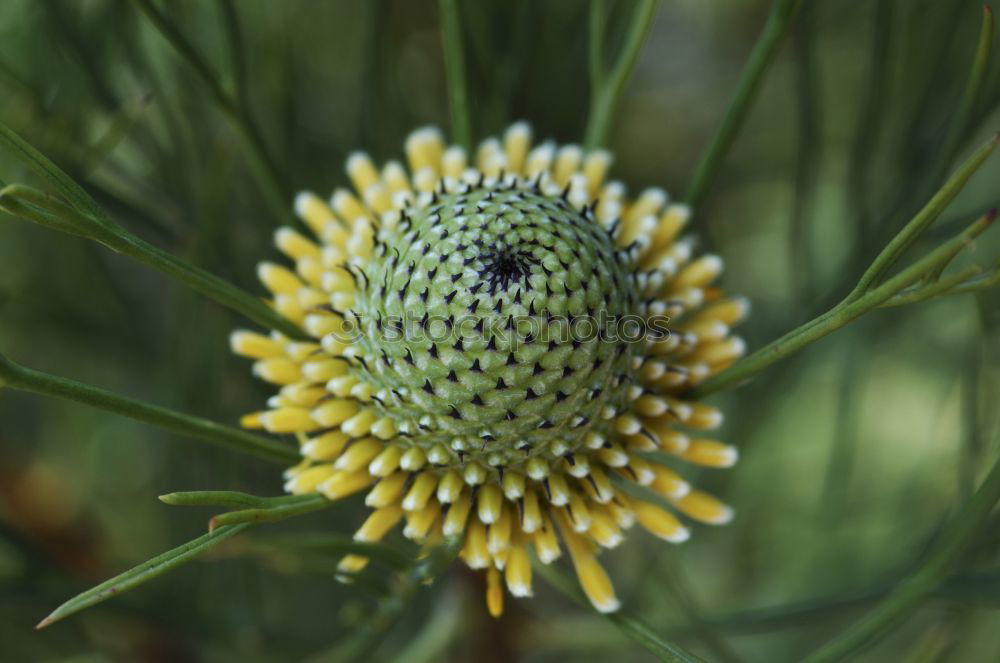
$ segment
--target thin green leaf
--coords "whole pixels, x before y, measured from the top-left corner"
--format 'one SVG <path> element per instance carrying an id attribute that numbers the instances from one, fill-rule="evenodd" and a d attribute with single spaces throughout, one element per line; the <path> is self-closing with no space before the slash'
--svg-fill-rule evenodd
<path id="1" fill-rule="evenodd" d="M 963 163 L 926 204 L 887 245 L 867 269 L 852 292 L 848 296 L 848 300 L 856 299 L 875 286 L 898 261 L 902 255 L 926 230 L 948 206 L 994 151 L 1000 141 L 1000 134 L 996 134 Z"/>
<path id="2" fill-rule="evenodd" d="M 953 295 L 977 292 L 992 288 L 1000 285 L 1000 265 L 996 265 L 987 272 L 977 277 L 972 278 L 951 288 L 946 294 Z"/>
<path id="3" fill-rule="evenodd" d="M 12 155 L 45 180 L 77 210 L 101 218 L 105 215 L 94 200 L 73 179 L 5 124 L 0 121 L 0 148 Z"/>
<path id="4" fill-rule="evenodd" d="M 939 543 L 917 570 L 899 584 L 893 592 L 871 612 L 831 642 L 821 647 L 806 659 L 807 663 L 828 663 L 842 660 L 871 645 L 900 622 L 943 582 L 958 561 L 982 530 L 1000 499 L 1000 460 L 997 460 L 984 481 L 939 538 Z"/>
<path id="5" fill-rule="evenodd" d="M 80 594 L 61 605 L 37 625 L 36 629 L 44 628 L 67 617 L 136 587 L 188 562 L 227 539 L 252 526 L 248 523 L 219 528 L 198 538 L 153 558 Z"/>
<path id="6" fill-rule="evenodd" d="M 393 584 L 394 592 L 380 600 L 375 610 L 359 627 L 350 638 L 338 643 L 332 648 L 304 660 L 310 663 L 328 663 L 364 660 L 384 641 L 384 635 L 399 619 L 418 591 L 438 578 L 456 557 L 461 546 L 461 540 L 455 536 L 446 540 L 440 545 L 426 549 L 425 554 L 406 570 L 397 574 Z"/>
<path id="7" fill-rule="evenodd" d="M 981 28 L 973 60 L 959 106 L 953 118 L 941 152 L 943 158 L 940 163 L 944 173 L 950 166 L 972 128 L 973 115 L 982 93 L 990 58 L 994 28 L 994 14 L 989 4 L 984 3 Z"/>
<path id="8" fill-rule="evenodd" d="M 134 127 L 152 99 L 152 95 L 147 93 L 134 100 L 124 104 L 114 114 L 107 128 L 95 142 L 84 149 L 79 158 L 81 168 L 85 173 L 97 167 L 103 159 L 115 149 Z"/>
<path id="9" fill-rule="evenodd" d="M 133 4 L 144 14 L 181 59 L 187 63 L 206 86 L 218 108 L 227 116 L 238 130 L 251 156 L 251 163 L 263 187 L 265 198 L 276 216 L 288 225 L 298 225 L 298 221 L 291 212 L 289 205 L 290 196 L 280 170 L 265 144 L 263 136 L 249 108 L 228 94 L 207 62 L 194 46 L 170 20 L 148 0 L 133 0 Z M 227 19 L 235 22 L 237 17 L 234 11 Z"/>
<path id="10" fill-rule="evenodd" d="M 625 611 L 620 611 L 602 615 L 615 625 L 631 638 L 662 661 L 674 663 L 696 663 L 702 660 L 674 643 L 664 639 L 640 618 Z M 591 608 L 590 604 L 576 584 L 563 572 L 551 565 L 542 564 L 533 559 L 533 565 L 537 572 L 553 587 L 582 606 Z"/>
<path id="11" fill-rule="evenodd" d="M 70 208 L 52 195 L 30 190 L 34 194 L 30 197 L 20 197 L 16 194 L 23 190 L 27 192 L 28 188 L 17 184 L 4 186 L 0 191 L 0 209 L 14 216 L 31 221 L 45 227 L 61 232 L 89 239 L 90 235 L 84 228 L 67 221 L 67 216 Z M 42 205 L 37 204 L 34 200 L 35 194 L 53 198 Z M 53 212 L 52 209 L 61 209 L 63 212 Z M 3 197 L 5 192 L 9 195 Z"/>
<path id="12" fill-rule="evenodd" d="M 820 182 L 820 166 L 823 161 L 824 144 L 821 138 L 825 107 L 821 100 L 816 13 L 814 4 L 805 4 L 793 38 L 796 53 L 795 64 L 795 77 L 797 133 L 795 192 L 788 236 L 788 259 L 792 272 L 798 276 L 793 280 L 796 302 L 803 305 L 812 300 L 815 283 L 814 241 L 817 194 Z"/>
<path id="13" fill-rule="evenodd" d="M 785 629 L 828 620 L 842 613 L 883 600 L 899 583 L 877 582 L 859 590 L 839 593 L 835 595 L 799 600 L 781 604 L 747 609 L 719 615 L 707 620 L 713 627 L 735 633 L 754 633 Z M 933 590 L 929 595 L 941 600 L 974 601 L 995 606 L 1000 598 L 1000 570 L 988 569 L 983 571 L 955 574 Z M 677 625 L 669 630 L 684 633 L 691 631 L 690 625 Z"/>
<path id="14" fill-rule="evenodd" d="M 417 634 L 399 651 L 394 653 L 393 658 L 394 663 L 431 663 L 437 661 L 447 660 L 448 651 L 470 621 L 470 615 L 461 605 L 462 594 L 458 592 L 446 592 L 433 604 L 433 612 Z"/>
<path id="15" fill-rule="evenodd" d="M 685 200 L 695 208 L 700 204 L 719 171 L 746 118 L 781 43 L 804 0 L 775 0 L 763 29 L 755 45 L 739 82 L 733 98 L 720 126 L 697 166 Z"/>
<path id="16" fill-rule="evenodd" d="M 161 495 L 158 499 L 168 505 L 181 506 L 203 506 L 245 508 L 268 508 L 298 503 L 313 497 L 309 495 L 286 495 L 270 497 L 262 497 L 236 491 L 190 491 L 186 492 L 177 492 Z"/>
<path id="17" fill-rule="evenodd" d="M 924 286 L 908 289 L 894 296 L 882 304 L 883 307 L 891 307 L 905 305 L 924 301 L 939 296 L 952 294 L 957 286 L 966 283 L 984 272 L 979 265 L 971 265 L 956 273 Z"/>
<path id="18" fill-rule="evenodd" d="M 97 217 L 64 204 L 53 196 L 23 185 L 13 184 L 0 189 L 0 208 L 11 214 L 53 229 L 84 237 L 100 243 L 114 251 L 128 256 L 176 279 L 207 297 L 236 312 L 267 329 L 276 330 L 292 338 L 305 339 L 304 333 L 296 325 L 279 314 L 258 298 L 232 284 L 165 251 L 146 242 L 105 217 Z"/>
<path id="19" fill-rule="evenodd" d="M 272 506 L 233 511 L 213 517 L 209 522 L 209 530 L 211 531 L 219 527 L 244 523 L 275 522 L 328 507 L 333 503 L 322 495 L 317 493 L 308 495 L 296 496 L 296 500 L 289 500 L 285 503 Z"/>
<path id="20" fill-rule="evenodd" d="M 454 142 L 468 150 L 471 149 L 472 130 L 462 29 L 457 0 L 438 0 L 442 26 L 442 35 L 447 82 L 447 88 L 451 119 L 451 125 Z"/>
<path id="21" fill-rule="evenodd" d="M 876 0 L 870 43 L 864 69 L 868 72 L 863 92 L 856 105 L 860 112 L 850 149 L 847 171 L 848 191 L 852 192 L 850 199 L 852 206 L 852 223 L 858 238 L 859 245 L 865 248 L 871 234 L 863 231 L 871 225 L 873 201 L 872 195 L 877 179 L 873 171 L 875 163 L 871 155 L 882 139 L 885 129 L 885 117 L 887 110 L 887 98 L 892 94 L 889 73 L 892 62 L 890 47 L 900 27 L 900 21 L 896 19 L 896 0 Z M 816 5 L 810 5 L 814 14 Z"/>
<path id="22" fill-rule="evenodd" d="M 605 142 L 614 111 L 625 85 L 634 67 L 643 44 L 648 34 L 657 5 L 657 0 L 640 0 L 635 9 L 631 19 L 623 48 L 610 72 L 605 74 L 602 63 L 603 54 L 596 50 L 603 48 L 603 34 L 595 38 L 594 29 L 605 27 L 596 17 L 599 12 L 603 13 L 603 3 L 592 4 L 590 21 L 591 31 L 591 52 L 590 61 L 592 90 L 588 121 L 584 136 L 584 147 L 589 150 L 597 149 Z"/>
<path id="23" fill-rule="evenodd" d="M 238 14 L 233 0 L 217 0 L 219 5 L 231 70 L 234 82 L 235 94 L 240 106 L 245 108 L 249 108 L 249 92 L 247 82 L 246 59 L 244 55 L 244 40 Z"/>
<path id="24" fill-rule="evenodd" d="M 880 307 L 907 288 L 946 265 L 977 236 L 986 230 L 993 221 L 996 211 L 992 210 L 956 236 L 880 285 L 874 286 L 907 248 L 942 211 L 996 147 L 999 138 L 995 136 L 967 160 L 931 200 L 886 247 L 864 274 L 855 289 L 842 301 L 824 313 L 792 330 L 702 383 L 692 394 L 696 397 L 702 397 L 737 384 L 817 340 L 844 326 L 874 308 Z M 952 287 L 951 293 L 963 292 L 965 283 Z M 983 286 L 993 285 L 988 277 Z"/>
<path id="25" fill-rule="evenodd" d="M 296 450 L 273 439 L 260 436 L 215 422 L 123 396 L 86 384 L 23 367 L 0 355 L 0 385 L 17 390 L 67 399 L 157 426 L 185 436 L 190 436 L 229 450 L 247 454 L 284 465 L 293 464 L 301 459 Z"/>
<path id="26" fill-rule="evenodd" d="M 602 87 L 605 74 L 604 55 L 604 33 L 607 23 L 607 12 L 605 0 L 590 0 L 590 5 L 588 25 L 589 32 L 588 53 L 588 60 L 590 83 L 592 92 Z"/>

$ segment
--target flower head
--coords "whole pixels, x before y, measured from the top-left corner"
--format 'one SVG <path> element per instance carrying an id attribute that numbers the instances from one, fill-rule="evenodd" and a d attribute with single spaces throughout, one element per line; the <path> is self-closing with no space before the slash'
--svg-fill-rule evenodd
<path id="1" fill-rule="evenodd" d="M 366 154 L 353 154 L 346 166 L 355 191 L 336 190 L 328 203 L 309 193 L 299 194 L 295 208 L 315 237 L 282 227 L 275 240 L 295 268 L 262 263 L 258 272 L 278 311 L 301 327 L 312 342 L 240 331 L 232 335 L 233 351 L 256 359 L 255 374 L 281 387 L 265 410 L 245 417 L 244 425 L 298 436 L 303 462 L 287 471 L 288 492 L 319 492 L 334 500 L 363 490 L 372 511 L 354 537 L 373 543 L 404 520 L 404 535 L 419 542 L 441 536 L 462 537 L 461 557 L 471 568 L 487 570 L 487 605 L 495 616 L 503 609 L 502 580 L 514 597 L 532 594 L 529 545 L 544 564 L 556 560 L 565 545 L 585 592 L 598 611 L 614 611 L 619 605 L 609 578 L 595 557 L 599 547 L 616 547 L 633 523 L 674 544 L 688 539 L 687 519 L 713 524 L 727 523 L 732 511 L 714 497 L 692 488 L 673 467 L 674 459 L 711 467 L 729 467 L 738 457 L 734 448 L 700 434 L 722 423 L 718 410 L 683 396 L 701 380 L 725 368 L 743 352 L 743 343 L 729 331 L 748 311 L 744 300 L 724 297 L 712 284 L 723 266 L 717 256 L 693 257 L 694 241 L 679 237 L 690 211 L 654 188 L 629 201 L 620 182 L 604 182 L 611 155 L 545 143 L 532 148 L 529 127 L 520 123 L 478 147 L 473 166 L 462 147 L 446 147 L 436 129 L 416 130 L 405 143 L 410 173 L 395 161 L 378 170 Z M 359 571 L 368 560 L 351 555 L 340 562 L 344 571 Z M 621 489 L 622 481 L 643 486 L 645 500 Z"/>

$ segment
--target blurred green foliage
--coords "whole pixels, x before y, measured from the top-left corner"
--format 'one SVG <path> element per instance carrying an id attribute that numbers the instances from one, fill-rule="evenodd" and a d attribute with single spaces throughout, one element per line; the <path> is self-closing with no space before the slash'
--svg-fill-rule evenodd
<path id="1" fill-rule="evenodd" d="M 252 291 L 256 261 L 274 256 L 270 233 L 288 214 L 278 206 L 300 188 L 326 192 L 347 181 L 341 165 L 349 152 L 363 147 L 379 160 L 399 155 L 405 134 L 424 123 L 447 125 L 448 109 L 437 3 L 426 0 L 173 1 L 156 4 L 202 57 L 242 116 L 226 112 L 195 69 L 178 55 L 134 5 L 120 0 L 9 0 L 0 5 L 0 118 L 79 181 L 116 221 L 145 239 Z M 691 542 L 671 549 L 639 532 L 606 557 L 626 604 L 661 634 L 714 661 L 796 661 L 857 619 L 914 568 L 997 455 L 1000 295 L 991 291 L 873 313 L 716 399 L 728 413 L 724 436 L 742 449 L 737 469 L 700 478 L 737 508 L 737 521 L 723 529 L 698 528 Z M 310 537 L 351 533 L 365 516 L 357 500 L 255 532 L 160 580 L 37 634 L 31 627 L 66 597 L 202 532 L 210 514 L 168 507 L 154 498 L 171 491 L 213 489 L 280 495 L 281 477 L 274 467 L 68 403 L 0 391 L 0 660 L 282 661 L 343 655 L 338 648 L 367 623 L 382 587 L 334 582 L 335 559 Z M 1000 68 L 994 61 L 966 126 L 955 129 L 979 31 L 981 4 L 972 0 L 806 0 L 693 227 L 727 262 L 726 284 L 751 298 L 755 312 L 743 330 L 751 350 L 821 312 L 845 295 L 881 248 L 936 189 L 949 170 L 998 127 Z M 269 395 L 227 347 L 228 331 L 243 322 L 221 307 L 98 245 L 0 217 L 0 351 L 21 363 L 230 424 Z M 699 156 L 719 124 L 771 4 L 765 0 L 662 2 L 610 130 L 616 175 L 635 191 L 648 184 L 684 192 Z M 573 0 L 465 1 L 460 5 L 475 139 L 480 139 L 523 117 L 543 136 L 576 143 L 583 138 L 588 100 L 587 3 Z M 442 582 L 417 593 L 375 651 L 391 660 L 647 660 L 651 657 L 613 625 L 537 582 L 532 601 L 510 601 L 501 621 L 486 617 L 479 576 L 455 565 Z M 952 575 L 895 632 L 857 660 L 993 661 L 1000 650 L 1000 519 L 994 517 Z M 918 256 L 1000 202 L 1000 163 L 991 161 L 911 252 Z M 633 2 L 612 2 L 605 43 L 621 44 Z M 0 154 L 0 181 L 42 185 L 15 160 Z M 995 262 L 1000 242 L 988 232 L 962 261 Z M 256 156 L 238 122 L 247 120 L 260 131 Z"/>

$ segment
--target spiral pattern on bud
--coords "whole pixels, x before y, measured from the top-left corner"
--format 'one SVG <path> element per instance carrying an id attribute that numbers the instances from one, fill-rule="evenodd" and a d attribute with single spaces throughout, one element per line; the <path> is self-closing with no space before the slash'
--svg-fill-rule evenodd
<path id="1" fill-rule="evenodd" d="M 723 267 L 718 256 L 694 257 L 694 240 L 678 237 L 690 213 L 654 188 L 629 201 L 620 182 L 604 182 L 610 155 L 546 143 L 531 149 L 528 125 L 516 124 L 499 140 L 484 141 L 471 167 L 462 148 L 445 146 L 436 129 L 418 130 L 406 142 L 409 171 L 392 161 L 379 171 L 365 154 L 353 154 L 346 167 L 355 191 L 336 190 L 328 203 L 311 194 L 300 194 L 295 207 L 314 237 L 284 227 L 275 234 L 278 248 L 294 261 L 294 269 L 264 262 L 258 271 L 277 311 L 301 327 L 313 342 L 238 330 L 232 337 L 233 351 L 255 359 L 255 374 L 281 387 L 266 409 L 244 417 L 244 425 L 297 436 L 304 461 L 287 472 L 287 490 L 294 493 L 319 492 L 335 500 L 364 490 L 372 511 L 354 537 L 375 542 L 404 520 L 404 535 L 417 541 L 462 536 L 462 558 L 470 567 L 487 569 L 487 604 L 492 614 L 502 611 L 501 573 L 513 596 L 531 595 L 530 545 L 544 564 L 557 559 L 564 543 L 585 592 L 598 610 L 613 611 L 620 605 L 608 577 L 596 558 L 597 548 L 617 546 L 633 523 L 674 544 L 689 538 L 684 518 L 711 524 L 727 523 L 733 512 L 715 498 L 692 488 L 673 467 L 671 458 L 710 467 L 728 467 L 737 461 L 735 448 L 701 434 L 722 424 L 719 410 L 684 397 L 701 380 L 724 369 L 743 353 L 743 342 L 729 331 L 748 312 L 745 300 L 725 297 L 712 283 Z M 344 571 L 359 572 L 369 560 L 352 554 L 340 562 Z M 643 499 L 614 485 L 613 475 L 638 485 Z"/>

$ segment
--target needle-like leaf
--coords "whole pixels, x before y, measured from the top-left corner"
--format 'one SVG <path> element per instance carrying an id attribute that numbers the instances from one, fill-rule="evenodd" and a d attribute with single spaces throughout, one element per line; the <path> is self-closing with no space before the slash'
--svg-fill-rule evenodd
<path id="1" fill-rule="evenodd" d="M 244 523 L 219 528 L 149 560 L 74 597 L 61 605 L 37 625 L 36 629 L 44 628 L 65 618 L 156 578 L 163 574 L 188 562 L 226 540 L 249 528 L 252 524 Z"/>
<path id="2" fill-rule="evenodd" d="M 301 459 L 295 449 L 276 440 L 260 436 L 212 421 L 116 394 L 103 389 L 65 378 L 33 370 L 19 365 L 0 355 L 0 386 L 17 390 L 62 398 L 158 426 L 176 433 L 205 441 L 230 450 L 248 454 L 276 463 L 288 465 Z"/>
<path id="3" fill-rule="evenodd" d="M 279 331 L 292 338 L 304 338 L 302 330 L 257 298 L 238 287 L 161 249 L 146 242 L 104 216 L 97 216 L 64 203 L 54 196 L 20 184 L 12 184 L 0 189 L 0 208 L 10 214 L 59 231 L 80 236 L 100 243 L 114 251 L 128 256 L 174 278 L 207 297 L 255 322 L 265 328 Z"/>

